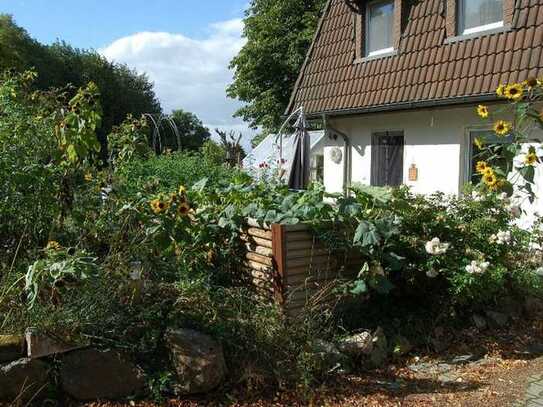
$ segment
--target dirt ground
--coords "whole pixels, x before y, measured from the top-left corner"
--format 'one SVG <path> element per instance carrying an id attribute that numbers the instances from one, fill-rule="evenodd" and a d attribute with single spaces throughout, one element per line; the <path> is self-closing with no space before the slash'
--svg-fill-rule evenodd
<path id="1" fill-rule="evenodd" d="M 415 352 L 406 358 L 379 371 L 373 371 L 358 375 L 338 378 L 335 382 L 313 389 L 312 395 L 303 401 L 291 392 L 260 397 L 239 390 L 222 397 L 222 401 L 198 399 L 188 400 L 171 400 L 162 404 L 174 407 L 223 406 L 248 407 L 253 406 L 275 406 L 279 407 L 304 406 L 348 407 L 361 406 L 367 407 L 376 406 L 471 406 L 498 407 L 524 405 L 529 377 L 539 374 L 543 375 L 543 319 L 530 322 L 520 321 L 506 329 L 481 332 L 474 329 L 468 329 L 457 333 L 447 351 L 441 354 L 423 354 Z M 422 363 L 431 365 L 461 355 L 478 355 L 479 360 L 456 366 L 446 374 L 432 371 L 414 372 L 409 366 Z M 90 403 L 83 407 L 154 407 L 160 405 L 147 402 L 130 402 L 126 403 Z"/>

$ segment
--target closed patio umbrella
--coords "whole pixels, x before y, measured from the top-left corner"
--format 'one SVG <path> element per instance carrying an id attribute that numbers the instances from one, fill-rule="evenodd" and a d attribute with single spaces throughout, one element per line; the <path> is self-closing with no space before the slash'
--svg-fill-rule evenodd
<path id="1" fill-rule="evenodd" d="M 301 190 L 306 188 L 309 184 L 310 172 L 310 138 L 307 129 L 307 124 L 305 116 L 302 110 L 294 126 L 296 130 L 294 144 L 294 153 L 288 179 L 288 186 L 290 189 Z"/>

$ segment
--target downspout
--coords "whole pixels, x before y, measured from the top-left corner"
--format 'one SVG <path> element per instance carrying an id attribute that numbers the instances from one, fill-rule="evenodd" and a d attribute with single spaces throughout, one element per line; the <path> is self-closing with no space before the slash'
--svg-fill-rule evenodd
<path id="1" fill-rule="evenodd" d="M 324 131 L 326 136 L 332 139 L 336 139 L 339 135 L 343 140 L 344 153 L 343 166 L 343 187 L 344 195 L 347 196 L 349 195 L 349 189 L 351 185 L 351 156 L 352 152 L 350 139 L 349 139 L 348 135 L 328 125 L 326 113 L 322 115 Z"/>

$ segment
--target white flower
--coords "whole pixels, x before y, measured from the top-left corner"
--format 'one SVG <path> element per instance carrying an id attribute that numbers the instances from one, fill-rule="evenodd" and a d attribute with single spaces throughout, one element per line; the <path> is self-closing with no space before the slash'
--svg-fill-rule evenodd
<path id="1" fill-rule="evenodd" d="M 425 249 L 428 254 L 435 255 L 440 255 L 445 254 L 448 249 L 450 245 L 449 243 L 441 243 L 439 238 L 435 237 L 437 238 L 434 238 L 430 241 L 426 242 L 425 247 Z"/>
<path id="2" fill-rule="evenodd" d="M 484 195 L 483 195 L 477 191 L 473 190 L 471 196 L 472 200 L 476 202 L 482 201 L 484 199 Z"/>
<path id="3" fill-rule="evenodd" d="M 426 272 L 427 277 L 432 278 L 436 278 L 439 274 L 438 270 L 432 269 Z"/>
<path id="4" fill-rule="evenodd" d="M 504 192 L 497 197 L 501 200 L 506 204 L 509 204 L 510 202 L 510 198 L 508 194 Z"/>
<path id="5" fill-rule="evenodd" d="M 470 274 L 482 274 L 487 270 L 489 266 L 489 262 L 482 262 L 472 261 L 470 264 L 465 267 L 465 270 Z"/>
<path id="6" fill-rule="evenodd" d="M 512 239 L 510 231 L 501 231 L 497 233 L 497 243 L 500 244 L 506 244 L 510 243 Z"/>

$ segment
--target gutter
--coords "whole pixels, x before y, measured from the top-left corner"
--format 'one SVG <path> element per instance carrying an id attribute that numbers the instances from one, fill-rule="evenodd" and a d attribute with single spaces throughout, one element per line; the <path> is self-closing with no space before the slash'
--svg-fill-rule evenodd
<path id="1" fill-rule="evenodd" d="M 354 115 L 383 112 L 390 112 L 404 110 L 412 110 L 430 107 L 441 107 L 453 105 L 458 105 L 485 102 L 499 101 L 494 92 L 477 96 L 468 96 L 458 97 L 436 100 L 430 100 L 415 102 L 407 102 L 390 104 L 374 106 L 366 108 L 344 109 L 338 109 L 325 111 L 321 112 L 307 113 L 305 117 L 314 119 L 315 118 L 329 116 L 341 116 Z"/>
<path id="2" fill-rule="evenodd" d="M 327 118 L 326 114 L 322 114 L 322 118 L 325 135 L 332 139 L 337 139 L 338 136 L 342 138 L 344 143 L 343 176 L 343 187 L 344 195 L 348 196 L 351 183 L 350 181 L 351 171 L 351 158 L 352 152 L 350 139 L 349 139 L 348 135 L 328 125 Z"/>

